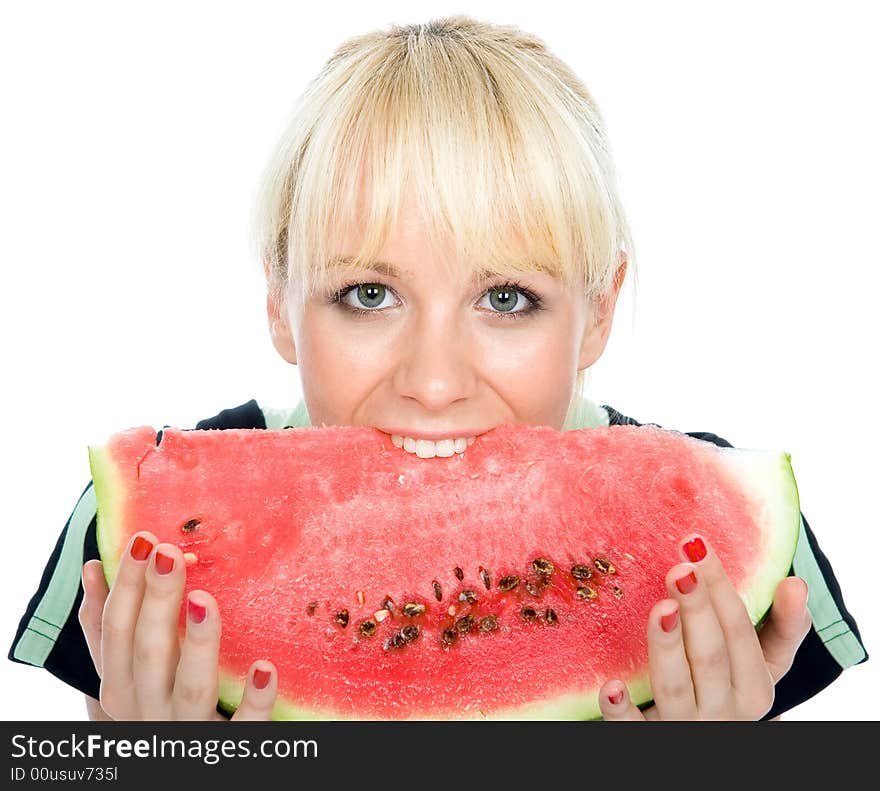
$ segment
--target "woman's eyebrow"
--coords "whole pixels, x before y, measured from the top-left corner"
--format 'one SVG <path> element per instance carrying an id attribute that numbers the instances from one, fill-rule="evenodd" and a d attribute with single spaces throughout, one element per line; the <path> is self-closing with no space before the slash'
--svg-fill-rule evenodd
<path id="1" fill-rule="evenodd" d="M 367 262 L 370 270 L 395 278 L 399 278 L 401 274 L 400 270 L 392 263 L 376 260 Z M 472 278 L 472 282 L 480 282 L 491 279 L 497 276 L 504 276 L 505 273 L 492 271 L 487 269 L 476 270 Z M 331 259 L 329 263 L 329 267 L 342 267 L 352 265 L 354 262 L 353 258 L 346 256 L 338 256 Z M 407 276 L 412 277 L 412 272 L 404 272 Z"/>

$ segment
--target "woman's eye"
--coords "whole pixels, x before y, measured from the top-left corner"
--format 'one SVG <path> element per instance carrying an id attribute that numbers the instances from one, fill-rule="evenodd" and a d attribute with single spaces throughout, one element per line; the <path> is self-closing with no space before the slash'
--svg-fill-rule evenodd
<path id="1" fill-rule="evenodd" d="M 484 299 L 488 298 L 489 307 L 492 312 L 511 315 L 529 313 L 533 309 L 535 300 L 529 298 L 520 288 L 510 285 L 490 288 L 484 295 Z"/>
<path id="2" fill-rule="evenodd" d="M 347 307 L 357 311 L 369 312 L 380 309 L 384 300 L 390 293 L 383 285 L 376 283 L 364 283 L 353 285 L 341 291 L 336 295 L 339 301 Z"/>

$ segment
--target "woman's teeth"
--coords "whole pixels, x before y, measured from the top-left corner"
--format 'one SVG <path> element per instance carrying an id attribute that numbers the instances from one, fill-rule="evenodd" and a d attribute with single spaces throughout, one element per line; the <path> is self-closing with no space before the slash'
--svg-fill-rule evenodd
<path id="1" fill-rule="evenodd" d="M 422 458 L 431 458 L 435 456 L 444 457 L 449 457 L 456 453 L 463 453 L 465 449 L 475 441 L 475 437 L 445 439 L 438 441 L 419 439 L 398 435 L 392 435 L 392 441 L 395 446 L 399 447 Z"/>

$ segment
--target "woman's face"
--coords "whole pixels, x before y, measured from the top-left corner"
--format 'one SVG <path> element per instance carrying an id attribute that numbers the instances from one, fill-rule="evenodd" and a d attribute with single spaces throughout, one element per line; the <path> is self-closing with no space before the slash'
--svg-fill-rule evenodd
<path id="1" fill-rule="evenodd" d="M 481 283 L 450 282 L 435 259 L 412 201 L 404 202 L 396 227 L 377 258 L 395 271 L 372 271 L 353 280 L 363 285 L 343 290 L 352 275 L 341 269 L 324 296 L 318 295 L 303 306 L 297 293 L 283 305 L 268 299 L 269 327 L 275 347 L 285 360 L 299 367 L 304 398 L 312 425 L 368 425 L 393 434 L 429 439 L 472 437 L 504 423 L 544 425 L 561 430 L 572 395 L 577 371 L 593 364 L 604 350 L 625 265 L 620 268 L 613 295 L 607 300 L 601 321 L 588 312 L 585 297 L 564 289 L 560 280 L 542 272 L 516 277 L 522 287 L 540 299 L 536 306 L 526 292 L 502 287 L 508 280 L 500 276 Z M 354 238 L 347 238 L 339 255 L 352 255 L 356 248 Z M 334 303 L 333 294 L 342 290 Z"/>

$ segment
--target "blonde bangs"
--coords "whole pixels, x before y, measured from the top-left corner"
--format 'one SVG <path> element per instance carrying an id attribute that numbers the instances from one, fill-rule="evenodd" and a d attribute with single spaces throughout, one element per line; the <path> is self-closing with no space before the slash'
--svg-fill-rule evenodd
<path id="1" fill-rule="evenodd" d="M 363 272 L 378 258 L 408 194 L 415 199 L 437 259 L 452 278 L 468 281 L 476 274 L 515 274 L 537 270 L 552 274 L 594 301 L 610 291 L 622 251 L 633 264 L 632 242 L 619 201 L 601 118 L 587 91 L 568 68 L 530 34 L 457 16 L 421 25 L 397 27 L 351 39 L 340 46 L 299 100 L 293 120 L 266 172 L 256 207 L 255 237 L 271 288 L 280 296 L 294 284 L 304 300 L 325 290 L 336 258 L 347 256 L 347 272 Z M 340 248 L 344 229 L 360 229 L 358 250 Z"/>

